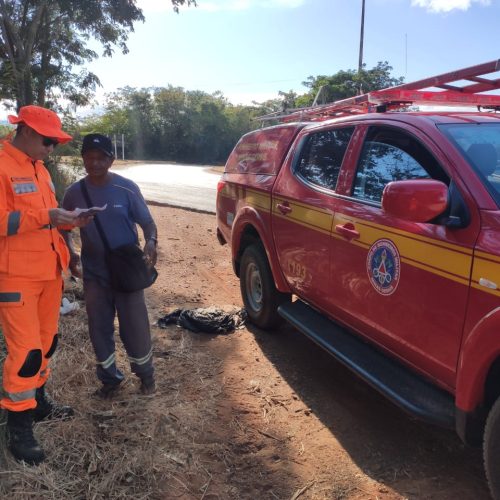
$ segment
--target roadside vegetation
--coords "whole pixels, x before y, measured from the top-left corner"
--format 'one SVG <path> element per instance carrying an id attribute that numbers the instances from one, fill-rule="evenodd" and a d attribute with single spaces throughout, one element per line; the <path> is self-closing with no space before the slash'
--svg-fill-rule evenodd
<path id="1" fill-rule="evenodd" d="M 82 133 L 101 132 L 118 139 L 118 158 L 121 154 L 121 142 L 123 134 L 125 147 L 124 156 L 129 159 L 164 160 L 187 163 L 214 164 L 224 163 L 233 147 L 243 134 L 262 126 L 258 117 L 271 113 L 311 105 L 317 96 L 317 103 L 321 104 L 353 96 L 361 89 L 367 91 L 384 88 L 402 83 L 402 78 L 391 77 L 392 67 L 386 62 L 379 62 L 373 69 L 364 69 L 359 73 L 354 70 L 342 70 L 332 75 L 309 76 L 303 84 L 308 90 L 300 95 L 292 91 L 279 93 L 276 98 L 261 103 L 255 102 L 251 105 L 233 105 L 219 91 L 213 94 L 171 86 L 138 89 L 127 87 L 107 96 L 104 113 L 89 117 L 82 122 L 68 122 L 67 127 L 77 139 Z"/>
<path id="2" fill-rule="evenodd" d="M 127 499 L 203 498 L 211 482 L 211 470 L 217 466 L 218 457 L 224 455 L 224 444 L 204 442 L 208 415 L 213 416 L 215 398 L 221 393 L 221 385 L 216 374 L 222 362 L 210 356 L 210 351 L 194 352 L 190 336 L 173 325 L 166 333 L 153 327 L 155 338 L 155 362 L 158 384 L 157 394 L 150 396 L 138 395 L 138 385 L 128 366 L 126 354 L 121 345 L 117 346 L 117 359 L 127 377 L 118 396 L 112 401 L 103 401 L 91 395 L 98 385 L 95 373 L 95 359 L 89 337 L 81 283 L 67 280 L 64 295 L 72 302 L 80 302 L 80 309 L 59 319 L 60 345 L 51 364 L 50 393 L 56 400 L 69 404 L 75 409 L 76 417 L 66 422 L 47 420 L 36 425 L 35 432 L 47 453 L 47 459 L 35 468 L 15 461 L 7 450 L 4 433 L 0 431 L 0 498 L 25 499 Z M 3 340 L 0 340 L 0 362 L 5 358 Z M 2 415 L 0 430 L 6 423 Z"/>
<path id="3" fill-rule="evenodd" d="M 391 76 L 392 67 L 386 60 L 369 69 L 364 65 L 360 71 L 349 69 L 339 71 L 332 75 L 308 76 L 303 83 L 306 90 L 302 95 L 292 91 L 280 91 L 275 99 L 244 105 L 231 104 L 221 92 L 211 94 L 198 90 L 172 86 L 148 88 L 125 87 L 107 96 L 103 111 L 82 120 L 75 118 L 73 109 L 94 104 L 95 91 L 100 85 L 99 76 L 86 70 L 86 63 L 101 57 L 112 57 L 116 50 L 126 54 L 128 37 L 138 23 L 145 22 L 144 14 L 137 1 L 93 0 L 45 0 L 38 2 L 22 0 L 0 2 L 1 31 L 0 40 L 0 100 L 13 111 L 24 105 L 34 104 L 54 109 L 64 116 L 64 126 L 76 139 L 58 150 L 58 154 L 65 156 L 78 156 L 81 136 L 95 131 L 117 138 L 117 157 L 142 160 L 155 160 L 209 164 L 222 164 L 239 138 L 245 133 L 262 126 L 259 116 L 300 107 L 326 103 L 364 92 L 400 84 L 404 79 Z M 178 12 L 180 6 L 197 7 L 196 0 L 170 0 L 173 9 Z"/>

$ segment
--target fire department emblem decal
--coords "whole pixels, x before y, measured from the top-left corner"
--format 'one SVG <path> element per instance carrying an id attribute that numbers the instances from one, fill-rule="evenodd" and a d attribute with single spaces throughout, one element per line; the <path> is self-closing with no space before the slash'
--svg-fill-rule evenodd
<path id="1" fill-rule="evenodd" d="M 367 272 L 371 283 L 377 292 L 383 295 L 391 295 L 396 289 L 399 283 L 400 275 L 400 258 L 398 250 L 392 241 L 385 239 L 380 239 L 375 242 L 369 250 L 367 258 Z"/>

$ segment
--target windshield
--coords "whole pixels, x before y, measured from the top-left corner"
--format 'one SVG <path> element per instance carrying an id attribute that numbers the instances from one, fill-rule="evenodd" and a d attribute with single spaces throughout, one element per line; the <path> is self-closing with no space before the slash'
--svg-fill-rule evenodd
<path id="1" fill-rule="evenodd" d="M 477 124 L 469 123 L 465 124 L 439 125 L 439 127 L 452 141 L 478 174 L 498 205 L 500 206 L 500 124 L 493 124 L 487 123 Z"/>

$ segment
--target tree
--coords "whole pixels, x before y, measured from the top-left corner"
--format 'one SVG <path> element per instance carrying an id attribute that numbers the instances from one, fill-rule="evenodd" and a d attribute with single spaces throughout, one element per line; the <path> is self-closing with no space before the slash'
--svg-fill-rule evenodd
<path id="1" fill-rule="evenodd" d="M 221 163 L 226 160 L 231 150 L 242 135 L 262 125 L 256 117 L 297 107 L 301 99 L 308 105 L 316 94 L 315 86 L 325 83 L 331 83 L 330 98 L 337 99 L 354 95 L 361 80 L 368 91 L 401 83 L 402 79 L 390 77 L 390 66 L 386 63 L 380 63 L 371 70 L 364 69 L 359 77 L 354 71 L 342 71 L 330 77 L 322 76 L 309 78 L 311 91 L 303 96 L 298 96 L 294 91 L 280 92 L 277 98 L 260 103 L 255 102 L 250 106 L 233 106 L 219 91 L 211 94 L 202 91 L 190 90 L 174 86 L 137 89 L 126 87 L 108 96 L 106 111 L 103 115 L 89 118 L 84 123 L 82 133 L 99 132 L 109 135 L 125 133 L 128 158 L 148 159 L 203 163 Z M 267 120 L 266 125 L 272 124 Z"/>
<path id="2" fill-rule="evenodd" d="M 155 150 L 151 153 L 158 158 L 166 158 L 174 160 L 182 159 L 182 154 L 186 155 L 190 148 L 190 144 L 187 139 L 191 136 L 192 124 L 190 108 L 190 104 L 185 91 L 182 87 L 174 87 L 170 85 L 166 88 L 156 88 L 154 91 L 154 112 L 152 122 L 152 132 L 155 138 Z"/>
<path id="3" fill-rule="evenodd" d="M 367 70 L 365 64 L 359 74 L 357 70 L 341 70 L 330 76 L 320 75 L 315 77 L 311 76 L 302 84 L 310 89 L 309 92 L 297 98 L 296 103 L 297 106 L 310 106 L 321 89 L 318 99 L 318 104 L 323 104 L 354 96 L 361 90 L 363 93 L 402 84 L 405 79 L 401 77 L 397 78 L 391 76 L 392 68 L 387 61 L 382 62 L 378 62 L 376 66 L 371 69 Z"/>
<path id="4" fill-rule="evenodd" d="M 79 130 L 73 132 L 77 142 L 80 135 L 95 132 L 111 135 L 124 133 L 127 146 L 126 154 L 128 158 L 149 159 L 204 163 L 219 163 L 225 161 L 234 145 L 242 135 L 259 125 L 253 118 L 263 112 L 257 107 L 234 106 L 228 103 L 226 98 L 219 92 L 211 94 L 201 91 L 187 91 L 181 87 L 169 87 L 138 89 L 125 87 L 107 96 L 106 112 L 102 115 L 87 117 Z"/>
<path id="5" fill-rule="evenodd" d="M 124 54 L 128 51 L 126 43 L 135 23 L 144 19 L 141 9 L 136 6 L 136 0 L 0 0 L 0 98 L 15 101 L 18 107 L 29 104 L 52 104 L 59 95 L 78 105 L 86 105 L 99 82 L 98 76 L 84 69 L 75 68 L 98 57 L 97 53 L 87 47 L 87 41 L 92 38 L 102 44 L 104 56 L 111 56 L 117 46 Z M 181 5 L 196 5 L 196 0 L 170 0 L 176 12 Z"/>
<path id="6" fill-rule="evenodd" d="M 191 157 L 186 159 L 193 161 L 199 158 L 203 158 L 206 163 L 214 163 L 226 157 L 229 152 L 223 151 L 224 140 L 228 133 L 228 121 L 225 113 L 227 101 L 219 91 L 211 95 L 202 92 L 191 92 L 187 93 L 193 115 L 191 142 L 192 140 Z"/>
<path id="7" fill-rule="evenodd" d="M 252 104 L 260 110 L 257 116 L 269 113 L 283 111 L 294 108 L 296 105 L 296 101 L 298 97 L 297 93 L 292 90 L 288 91 L 289 92 L 281 91 L 278 92 L 278 97 L 274 99 L 270 99 L 260 103 L 252 100 Z"/>

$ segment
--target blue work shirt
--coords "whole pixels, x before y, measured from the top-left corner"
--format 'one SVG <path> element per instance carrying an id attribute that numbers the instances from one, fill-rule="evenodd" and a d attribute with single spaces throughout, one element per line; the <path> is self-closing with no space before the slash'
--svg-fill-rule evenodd
<path id="1" fill-rule="evenodd" d="M 85 177 L 85 183 L 93 206 L 101 207 L 107 204 L 107 208 L 96 216 L 99 220 L 108 241 L 110 248 L 116 248 L 123 245 L 138 243 L 137 223 L 142 227 L 152 223 L 153 219 L 139 188 L 134 182 L 110 171 L 110 179 L 104 186 L 94 186 Z M 109 282 L 109 274 L 105 264 L 105 247 L 93 220 L 87 226 L 80 228 L 81 242 L 82 246 L 81 257 L 84 279 L 94 279 L 106 286 Z M 62 204 L 63 209 L 71 211 L 77 208 L 88 208 L 79 183 L 75 182 L 66 190 Z"/>

